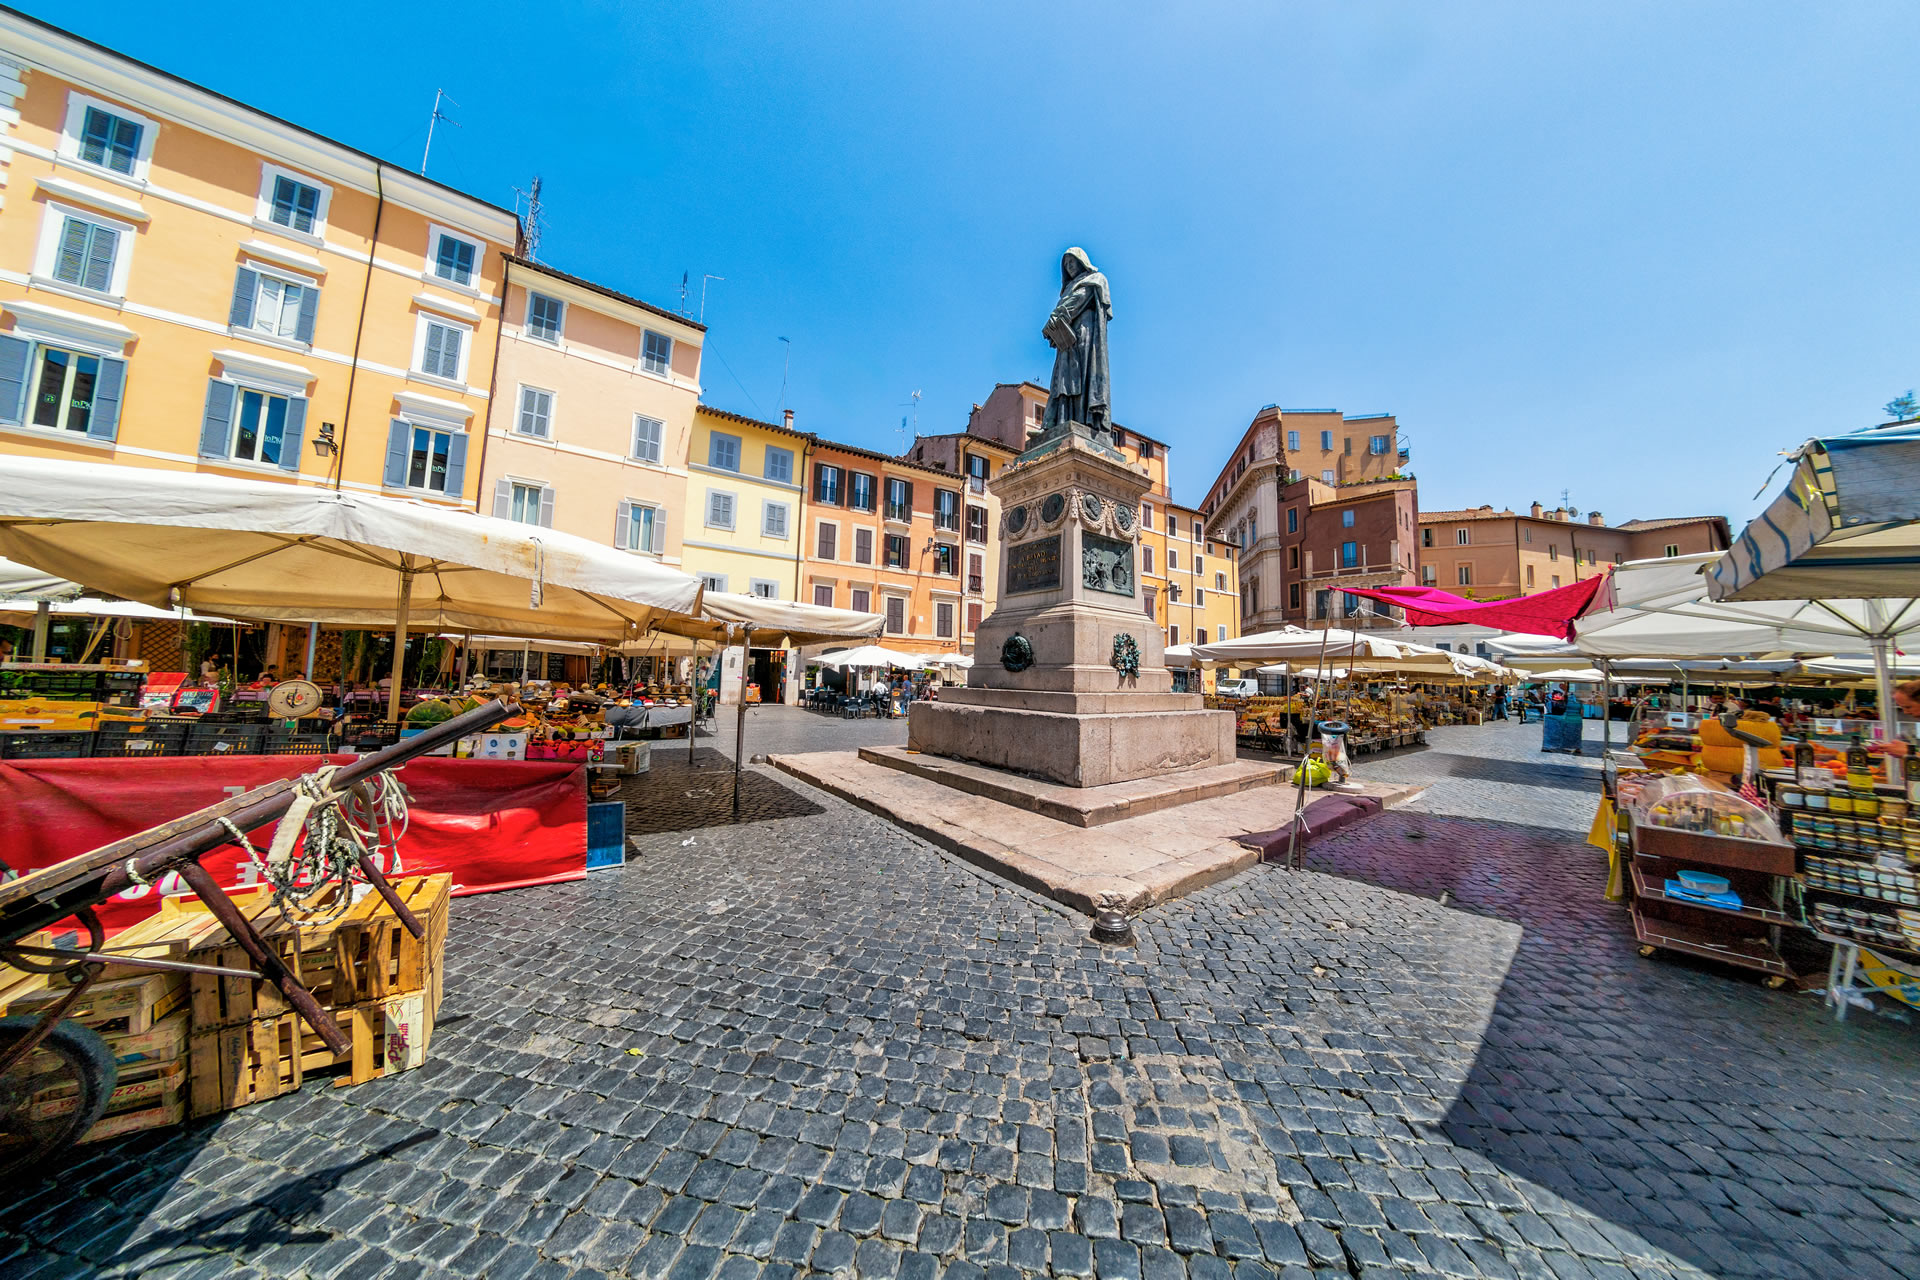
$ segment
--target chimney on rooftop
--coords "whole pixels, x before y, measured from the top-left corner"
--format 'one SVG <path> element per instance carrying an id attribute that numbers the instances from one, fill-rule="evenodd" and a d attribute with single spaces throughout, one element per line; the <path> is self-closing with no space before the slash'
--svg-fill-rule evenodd
<path id="1" fill-rule="evenodd" d="M 1543 517 L 1543 508 L 1541 502 L 1535 501 L 1531 504 L 1530 513 L 1532 517 L 1538 519 Z"/>
<path id="2" fill-rule="evenodd" d="M 784 411 L 783 420 L 786 429 L 792 430 L 794 425 L 794 411 L 790 409 Z"/>
<path id="3" fill-rule="evenodd" d="M 1597 511 L 1590 511 L 1587 516 L 1587 521 L 1590 525 L 1598 527 L 1604 527 L 1604 521 L 1602 513 Z"/>

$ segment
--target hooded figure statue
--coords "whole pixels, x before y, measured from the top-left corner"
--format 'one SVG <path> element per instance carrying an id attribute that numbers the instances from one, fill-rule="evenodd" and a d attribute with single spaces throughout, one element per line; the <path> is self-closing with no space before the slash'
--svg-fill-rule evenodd
<path id="1" fill-rule="evenodd" d="M 1048 438 L 1065 433 L 1067 423 L 1078 422 L 1103 435 L 1112 431 L 1107 328 L 1112 313 L 1108 279 L 1094 267 L 1085 251 L 1075 246 L 1064 253 L 1061 262 L 1062 286 L 1060 297 L 1042 332 L 1056 352 L 1042 434 Z"/>

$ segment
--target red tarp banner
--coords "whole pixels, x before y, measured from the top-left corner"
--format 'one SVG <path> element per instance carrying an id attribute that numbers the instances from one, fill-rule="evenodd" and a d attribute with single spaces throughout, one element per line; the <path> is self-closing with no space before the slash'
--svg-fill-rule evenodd
<path id="1" fill-rule="evenodd" d="M 587 846 L 584 768 L 576 763 L 458 760 L 418 757 L 397 772 L 412 796 L 397 874 L 452 873 L 455 895 L 584 878 Z M 275 780 L 300 776 L 327 764 L 352 763 L 353 756 L 226 756 L 15 761 L 0 763 L 0 860 L 16 874 L 54 864 Z M 157 910 L 159 894 L 185 892 L 176 874 L 152 888 L 132 888 L 96 910 L 108 930 L 122 929 Z M 202 862 L 223 886 L 246 887 L 259 879 L 245 854 L 231 843 L 203 856 Z M 271 825 L 247 835 L 263 854 L 272 833 Z"/>
<path id="2" fill-rule="evenodd" d="M 1414 627 L 1471 624 L 1519 633 L 1552 636 L 1570 642 L 1574 637 L 1573 620 L 1586 611 L 1608 576 L 1604 574 L 1526 596 L 1485 602 L 1471 600 L 1433 587 L 1419 586 L 1348 589 L 1349 593 L 1405 608 L 1407 624 Z"/>

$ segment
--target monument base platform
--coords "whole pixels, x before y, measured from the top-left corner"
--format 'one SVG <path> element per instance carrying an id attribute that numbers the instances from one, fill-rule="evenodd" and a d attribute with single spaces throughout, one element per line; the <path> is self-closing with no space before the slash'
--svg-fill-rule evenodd
<path id="1" fill-rule="evenodd" d="M 1089 713 L 1024 709 L 1007 703 L 1034 695 L 1025 691 L 994 691 L 998 695 L 990 705 L 949 702 L 912 704 L 909 711 L 909 748 L 923 753 L 1017 771 L 1075 787 L 1096 787 L 1173 773 L 1229 765 L 1236 761 L 1235 720 L 1232 712 L 1146 708 Z M 1157 700 L 1171 695 L 1115 695 L 1109 705 L 1132 706 L 1129 696 Z M 1181 698 L 1191 708 L 1191 695 Z"/>

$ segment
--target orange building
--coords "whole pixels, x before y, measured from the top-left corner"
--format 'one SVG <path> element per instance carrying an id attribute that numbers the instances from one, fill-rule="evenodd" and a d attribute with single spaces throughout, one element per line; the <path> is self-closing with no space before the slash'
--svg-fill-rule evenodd
<path id="1" fill-rule="evenodd" d="M 982 482 L 976 489 L 963 475 L 869 450 L 817 438 L 809 460 L 802 517 L 802 601 L 883 614 L 887 620 L 882 644 L 910 652 L 970 653 L 973 632 L 991 607 L 997 563 L 998 503 Z M 994 460 L 982 451 L 983 464 L 992 470 Z"/>
<path id="2" fill-rule="evenodd" d="M 10 10 L 0 13 L 0 145 L 9 155 L 0 230 L 0 449 L 35 456 L 268 478 L 471 506 L 479 481 L 478 445 L 492 381 L 504 272 L 519 229 L 514 214 Z"/>
<path id="3" fill-rule="evenodd" d="M 1616 526 L 1607 526 L 1600 511 L 1582 514 L 1568 509 L 1547 510 L 1535 502 L 1525 514 L 1485 507 L 1419 513 L 1419 581 L 1468 598 L 1487 600 L 1515 597 L 1565 586 L 1605 573 L 1608 567 L 1619 562 L 1726 550 L 1730 545 L 1729 524 L 1724 516 L 1703 516 L 1630 520 Z"/>

